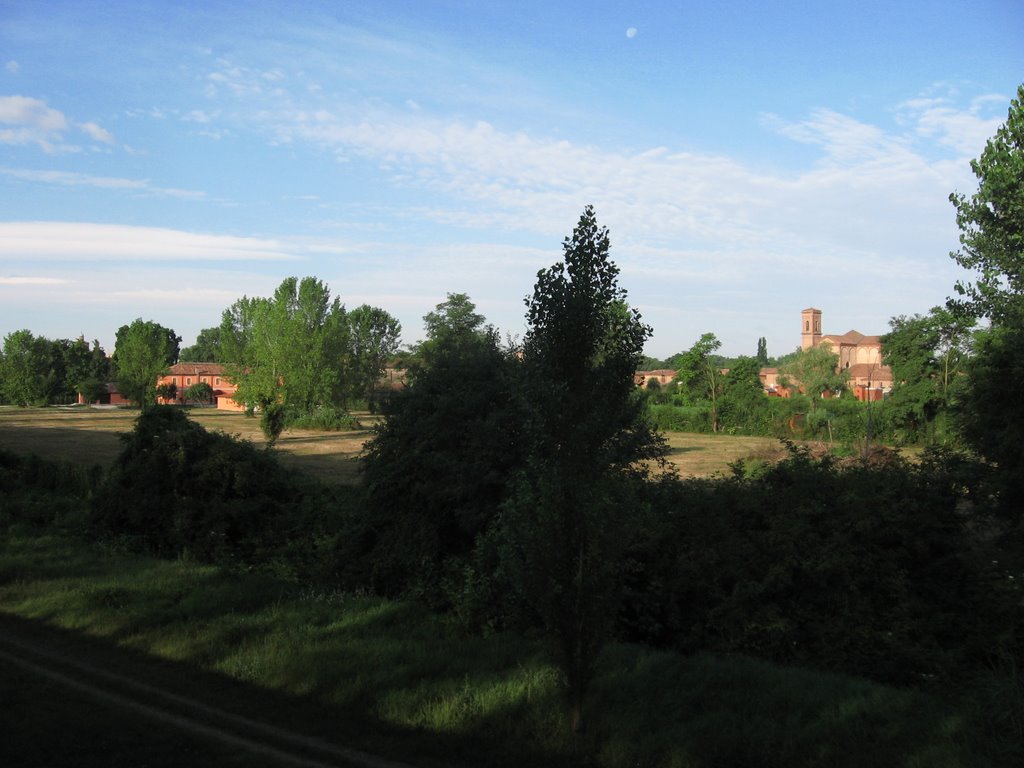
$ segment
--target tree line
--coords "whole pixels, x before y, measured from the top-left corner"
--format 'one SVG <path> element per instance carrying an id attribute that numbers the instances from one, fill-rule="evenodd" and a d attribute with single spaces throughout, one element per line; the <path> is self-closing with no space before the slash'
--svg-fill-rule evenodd
<path id="1" fill-rule="evenodd" d="M 173 398 L 173 392 L 157 392 L 157 379 L 177 361 L 223 363 L 238 386 L 237 399 L 249 410 L 282 414 L 295 418 L 323 409 L 345 409 L 350 402 L 371 400 L 386 363 L 398 350 L 401 328 L 398 321 L 382 309 L 366 305 L 348 311 L 319 279 L 288 277 L 269 298 L 242 297 L 223 312 L 221 325 L 201 330 L 194 346 L 183 349 L 174 330 L 140 318 L 117 330 L 114 352 L 109 358 L 96 340 L 91 348 L 81 339 L 52 341 L 23 330 L 6 335 L 0 357 L 0 399 L 22 406 L 74 402 L 80 392 L 89 403 L 98 400 L 111 382 L 133 403 L 149 407 L 161 396 Z M 202 399 L 197 389 L 192 396 Z"/>
<path id="2" fill-rule="evenodd" d="M 763 338 L 758 341 L 758 356 L 723 357 L 714 353 L 721 345 L 713 333 L 704 333 L 692 347 L 663 361 L 646 358 L 649 368 L 672 370 L 676 377 L 665 386 L 653 378 L 644 390 L 654 419 L 661 428 L 668 430 L 759 435 L 826 440 L 845 448 L 873 440 L 896 446 L 959 442 L 965 399 L 968 395 L 969 369 L 976 345 L 987 333 L 973 316 L 938 305 L 925 314 L 893 317 L 888 332 L 881 337 L 882 363 L 891 369 L 894 382 L 882 401 L 858 402 L 850 390 L 848 372 L 840 367 L 838 354 L 827 344 L 798 350 L 774 360 L 768 358 Z M 779 386 L 786 390 L 784 398 L 766 398 L 760 372 L 770 361 L 777 368 Z"/>

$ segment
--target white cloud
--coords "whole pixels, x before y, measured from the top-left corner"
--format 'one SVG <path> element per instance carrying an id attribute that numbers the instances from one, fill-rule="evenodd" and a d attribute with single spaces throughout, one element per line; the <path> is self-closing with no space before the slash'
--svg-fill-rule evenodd
<path id="1" fill-rule="evenodd" d="M 20 70 L 20 66 L 18 62 L 14 60 L 8 60 L 5 65 L 5 71 L 11 74 L 17 74 Z"/>
<path id="2" fill-rule="evenodd" d="M 153 185 L 147 180 L 142 180 L 88 175 L 73 172 L 6 168 L 0 167 L 0 174 L 26 181 L 64 186 L 83 186 L 107 189 L 133 191 L 148 195 L 182 199 L 201 200 L 206 198 L 206 193 L 199 191 L 158 187 Z"/>
<path id="3" fill-rule="evenodd" d="M 266 239 L 194 233 L 162 228 L 63 222 L 0 222 L 0 261 L 48 260 L 53 261 L 125 261 L 129 262 L 228 261 L 290 261 L 296 258 L 295 252 L 281 241 Z"/>
<path id="4" fill-rule="evenodd" d="M 108 144 L 114 144 L 114 138 L 109 132 L 93 122 L 79 123 L 77 127 L 91 138 L 96 141 Z"/>
<path id="5" fill-rule="evenodd" d="M 68 128 L 68 121 L 62 113 L 49 107 L 44 101 L 29 97 L 16 95 L 0 97 L 0 125 L 13 126 L 9 128 L 0 127 L 0 143 L 16 145 L 35 144 L 47 152 L 53 152 L 61 148 L 62 132 Z"/>
<path id="6" fill-rule="evenodd" d="M 38 277 L 6 276 L 0 275 L 0 285 L 25 286 L 47 286 L 68 284 L 69 280 L 61 278 L 47 277 Z"/>
<path id="7" fill-rule="evenodd" d="M 962 157 L 969 158 L 977 156 L 984 147 L 986 142 L 1006 119 L 1007 98 L 999 95 L 986 95 L 973 99 L 966 110 L 957 106 L 950 97 L 919 98 L 906 101 L 897 108 L 897 116 L 902 124 L 910 125 L 918 136 L 935 141 L 954 150 Z"/>

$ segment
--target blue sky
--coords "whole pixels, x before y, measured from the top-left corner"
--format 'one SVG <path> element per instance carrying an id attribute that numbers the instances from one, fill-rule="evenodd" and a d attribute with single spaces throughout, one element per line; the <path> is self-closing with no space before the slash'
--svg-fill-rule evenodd
<path id="1" fill-rule="evenodd" d="M 524 333 L 524 301 L 538 272 L 561 258 L 561 243 L 589 203 L 610 232 L 621 284 L 654 330 L 647 352 L 661 358 L 687 348 L 705 332 L 718 334 L 726 354 L 753 354 L 762 335 L 774 356 L 799 346 L 799 310 L 818 306 L 826 332 L 884 333 L 892 316 L 922 312 L 943 301 L 963 272 L 947 255 L 959 244 L 949 192 L 977 189 L 969 164 L 1003 120 L 1024 70 L 1024 5 L 1017 0 L 871 2 L 373 2 L 0 2 L 0 336 L 23 327 L 51 338 L 97 337 L 110 353 L 117 328 L 139 316 L 176 329 L 186 346 L 240 296 L 268 296 L 285 276 L 316 275 L 350 308 L 369 302 L 400 318 L 407 344 L 423 337 L 421 318 L 450 292 L 467 292 L 490 322 L 512 335 Z"/>

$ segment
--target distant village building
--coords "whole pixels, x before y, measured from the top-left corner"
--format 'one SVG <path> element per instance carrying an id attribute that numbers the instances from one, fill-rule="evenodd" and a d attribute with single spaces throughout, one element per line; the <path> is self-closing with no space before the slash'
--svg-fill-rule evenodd
<path id="1" fill-rule="evenodd" d="M 801 311 L 801 349 L 805 350 L 825 344 L 829 345 L 834 353 L 838 355 L 838 369 L 847 371 L 849 375 L 849 386 L 854 396 L 860 401 L 881 400 L 892 388 L 893 378 L 891 369 L 882 363 L 881 337 L 877 335 L 867 336 L 853 329 L 841 335 L 822 333 L 822 311 L 812 307 Z M 780 371 L 777 367 L 762 367 L 758 376 L 767 395 L 787 398 L 791 393 L 779 383 Z M 677 372 L 670 370 L 636 371 L 635 380 L 637 386 L 646 388 L 653 379 L 663 386 L 676 378 Z"/>
<path id="2" fill-rule="evenodd" d="M 642 388 L 647 388 L 651 380 L 656 381 L 660 386 L 664 386 L 671 382 L 677 375 L 677 371 L 666 369 L 661 369 L 650 371 L 637 371 L 635 374 L 635 384 Z"/>
<path id="3" fill-rule="evenodd" d="M 880 400 L 892 389 L 893 377 L 891 369 L 882 363 L 882 350 L 881 337 L 877 335 L 867 336 L 855 330 L 851 330 L 842 335 L 823 334 L 821 330 L 822 311 L 813 307 L 802 310 L 801 349 L 806 350 L 827 343 L 839 357 L 838 369 L 847 371 L 849 378 L 849 387 L 858 401 Z"/>
<path id="4" fill-rule="evenodd" d="M 116 382 L 108 382 L 103 385 L 104 391 L 98 398 L 90 403 L 82 392 L 77 392 L 77 403 L 80 405 L 118 405 L 123 406 L 130 405 L 130 401 L 119 392 Z"/>
<path id="5" fill-rule="evenodd" d="M 185 391 L 191 386 L 198 383 L 208 383 L 212 388 L 214 401 L 218 409 L 224 410 L 241 411 L 245 407 L 232 399 L 238 387 L 228 378 L 225 366 L 217 363 L 183 363 L 179 362 L 171 366 L 157 381 L 157 386 L 173 384 L 176 390 L 176 396 L 173 400 L 161 398 L 157 401 L 161 404 L 169 404 L 174 403 L 185 404 Z"/>

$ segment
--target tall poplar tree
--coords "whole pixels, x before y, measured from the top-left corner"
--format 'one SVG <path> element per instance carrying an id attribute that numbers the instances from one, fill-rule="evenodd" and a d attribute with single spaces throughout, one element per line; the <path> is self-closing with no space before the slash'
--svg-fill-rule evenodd
<path id="1" fill-rule="evenodd" d="M 663 444 L 643 419 L 643 402 L 636 391 L 633 375 L 642 358 L 644 344 L 653 331 L 626 302 L 626 291 L 618 286 L 618 268 L 610 259 L 608 230 L 598 225 L 593 209 L 587 206 L 572 234 L 563 243 L 563 261 L 539 272 L 532 297 L 526 298 L 528 329 L 522 350 L 525 423 L 523 429 L 527 462 L 507 507 L 505 532 L 518 561 L 510 564 L 553 642 L 566 678 L 571 725 L 574 731 L 583 730 L 583 707 L 598 656 L 616 614 L 617 595 L 614 566 L 630 505 L 623 501 L 624 478 L 642 471 L 637 462 L 663 454 Z"/>

